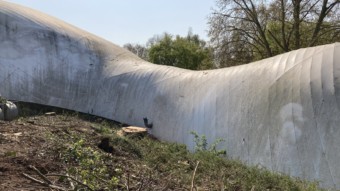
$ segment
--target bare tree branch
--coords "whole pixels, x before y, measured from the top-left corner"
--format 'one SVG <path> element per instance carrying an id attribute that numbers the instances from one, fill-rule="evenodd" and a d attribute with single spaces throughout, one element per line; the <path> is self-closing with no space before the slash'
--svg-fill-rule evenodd
<path id="1" fill-rule="evenodd" d="M 215 50 L 219 52 L 214 55 L 221 54 L 218 58 L 224 63 L 234 64 L 237 62 L 247 61 L 247 59 L 255 59 L 269 57 L 274 55 L 303 47 L 311 46 L 322 43 L 329 43 L 339 39 L 338 34 L 338 10 L 339 0 L 272 0 L 266 1 L 244 0 L 217 0 L 220 9 L 213 13 L 209 23 L 210 25 L 209 35 L 211 36 L 211 42 L 217 42 Z M 238 56 L 249 56 L 246 58 L 235 58 Z M 246 50 L 250 53 L 245 55 Z M 227 45 L 230 47 L 221 47 Z"/>
<path id="2" fill-rule="evenodd" d="M 328 0 L 323 0 L 322 8 L 317 22 L 313 33 L 311 41 L 309 45 L 309 46 L 313 46 L 316 42 L 318 37 L 319 31 L 320 33 L 322 22 L 323 24 L 324 19 L 327 15 L 332 9 L 336 4 L 340 3 L 340 1 L 336 0 L 327 7 Z"/>

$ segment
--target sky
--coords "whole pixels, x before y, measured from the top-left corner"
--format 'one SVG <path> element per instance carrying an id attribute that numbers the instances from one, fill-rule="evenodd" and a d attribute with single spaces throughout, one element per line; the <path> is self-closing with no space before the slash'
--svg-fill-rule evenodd
<path id="1" fill-rule="evenodd" d="M 6 0 L 8 1 L 29 7 L 51 15 L 108 40 L 118 45 L 122 46 L 127 43 L 134 43 L 144 44 L 155 35 L 159 35 L 165 32 L 175 35 L 185 36 L 188 32 L 190 28 L 194 34 L 198 34 L 203 40 L 209 40 L 207 33 L 208 27 L 208 18 L 216 4 L 215 0 L 96 0 Z"/>

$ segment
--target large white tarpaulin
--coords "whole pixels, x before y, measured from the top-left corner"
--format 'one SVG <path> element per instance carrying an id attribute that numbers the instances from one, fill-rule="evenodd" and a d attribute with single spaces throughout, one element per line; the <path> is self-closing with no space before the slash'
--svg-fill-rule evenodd
<path id="1" fill-rule="evenodd" d="M 165 66 L 155 65 L 142 60 L 126 50 L 98 37 L 42 13 L 17 5 L 0 1 L 0 94 L 9 99 L 60 107 L 99 116 L 134 125 L 143 126 L 143 118 L 147 117 L 153 124 L 152 134 L 163 140 L 182 143 L 192 148 L 194 143 L 190 131 L 206 135 L 210 143 L 219 138 L 227 140 L 219 146 L 227 150 L 229 156 L 241 160 L 247 164 L 264 166 L 269 169 L 310 180 L 319 180 L 323 186 L 340 188 L 340 63 L 340 43 L 297 50 L 246 65 L 222 69 L 202 71 L 193 71 Z"/>

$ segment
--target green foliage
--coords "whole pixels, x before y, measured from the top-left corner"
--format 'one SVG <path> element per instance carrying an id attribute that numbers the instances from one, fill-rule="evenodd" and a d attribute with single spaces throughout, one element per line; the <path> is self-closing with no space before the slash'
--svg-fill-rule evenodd
<path id="1" fill-rule="evenodd" d="M 209 152 L 213 153 L 213 154 L 218 156 L 219 155 L 226 155 L 226 150 L 217 150 L 217 145 L 226 140 L 222 139 L 218 139 L 213 142 L 209 148 L 206 136 L 204 135 L 199 136 L 196 132 L 192 131 L 191 133 L 194 137 L 195 147 L 195 151 L 198 152 Z"/>
<path id="2" fill-rule="evenodd" d="M 58 127 L 50 127 L 54 131 L 46 135 L 46 142 L 51 141 L 54 143 L 51 147 L 51 152 L 56 154 L 66 168 L 67 174 L 74 177 L 94 190 L 189 190 L 190 188 L 194 170 L 198 161 L 200 162 L 197 168 L 194 185 L 199 190 L 238 190 L 242 191 L 251 190 L 299 190 L 303 191 L 316 190 L 320 190 L 316 183 L 310 183 L 290 178 L 290 177 L 270 172 L 263 168 L 251 167 L 245 165 L 238 161 L 230 160 L 225 157 L 221 157 L 217 148 L 218 144 L 224 140 L 218 140 L 211 144 L 209 144 L 206 137 L 193 132 L 197 152 L 193 153 L 189 152 L 185 145 L 173 143 L 167 143 L 151 139 L 147 137 L 139 139 L 134 139 L 112 135 L 110 137 L 110 143 L 113 148 L 113 153 L 107 153 L 101 150 L 97 147 L 103 135 L 107 136 L 108 131 L 102 129 L 104 134 L 93 128 L 95 126 L 101 127 L 102 123 L 79 124 L 81 121 L 76 121 L 79 127 L 75 126 L 62 128 Z M 69 116 L 67 123 L 72 123 L 80 118 Z M 78 189 L 75 190 L 87 190 L 83 185 L 75 183 Z M 52 121 L 59 123 L 56 119 L 63 119 L 57 115 Z M 87 127 L 90 130 L 82 130 Z M 46 117 L 47 120 L 52 117 Z"/>
<path id="3" fill-rule="evenodd" d="M 195 146 L 195 150 L 196 152 L 201 151 L 205 151 L 207 150 L 207 146 L 208 146 L 207 140 L 205 135 L 203 135 L 200 137 L 196 132 L 192 131 L 191 133 L 194 137 L 194 141 L 196 145 Z"/>
<path id="4" fill-rule="evenodd" d="M 188 152 L 186 146 L 184 145 L 172 143 L 168 143 L 156 142 L 152 140 L 148 139 L 143 139 L 139 141 L 140 148 L 143 154 L 143 159 L 151 166 L 156 166 L 158 170 L 162 172 L 175 171 L 179 170 L 183 168 L 183 165 L 179 164 L 181 160 L 182 161 L 187 161 Z"/>
<path id="5" fill-rule="evenodd" d="M 133 139 L 124 138 L 124 137 L 113 136 L 111 139 L 111 143 L 114 147 L 116 150 L 116 152 L 120 152 L 121 155 L 129 155 L 132 157 L 141 158 L 142 156 L 142 154 L 140 150 L 133 140 Z"/>
<path id="6" fill-rule="evenodd" d="M 93 124 L 92 127 L 95 131 L 101 134 L 105 135 L 109 135 L 113 133 L 114 133 L 114 129 L 105 121 L 104 121 L 99 124 Z"/>
<path id="7" fill-rule="evenodd" d="M 282 46 L 279 42 L 284 42 L 283 35 L 271 35 L 270 33 L 274 34 L 278 34 L 282 33 L 282 23 L 279 21 L 268 21 L 267 26 L 266 35 L 268 38 L 268 42 L 272 51 L 273 55 L 277 55 L 294 49 L 292 46 L 293 42 L 293 38 L 288 39 L 286 43 L 288 44 L 287 49 L 282 48 Z M 334 42 L 338 42 L 340 39 L 339 31 L 332 30 L 334 23 L 324 22 L 323 26 L 330 29 L 328 32 L 315 39 L 313 46 L 326 44 Z M 300 47 L 309 47 L 311 42 L 313 41 L 313 35 L 312 31 L 313 31 L 315 27 L 315 23 L 311 22 L 300 22 L 300 29 L 302 35 L 303 33 L 303 38 L 300 39 Z M 287 20 L 286 23 L 285 33 L 287 37 L 292 29 L 292 27 Z M 261 54 L 260 56 L 257 52 L 254 56 L 256 60 L 261 59 Z"/>
<path id="8" fill-rule="evenodd" d="M 104 159 L 107 158 L 100 152 L 95 150 L 91 147 L 85 145 L 85 141 L 83 139 L 79 139 L 79 140 L 75 142 L 66 150 L 64 154 L 64 158 L 65 162 L 71 163 L 75 163 L 77 165 L 70 168 L 68 173 L 76 177 L 93 190 L 98 189 L 113 189 L 118 187 L 119 180 L 116 176 L 112 174 L 105 163 Z M 122 169 L 115 169 L 118 174 Z"/>
<path id="9" fill-rule="evenodd" d="M 165 33 L 157 42 L 153 42 L 150 47 L 149 52 L 149 61 L 158 64 L 178 67 L 192 70 L 209 69 L 213 67 L 212 56 L 212 49 L 206 46 L 206 44 L 203 40 L 199 39 L 199 36 L 189 33 L 187 37 L 183 37 L 177 36 L 174 39 L 172 35 Z"/>
<path id="10" fill-rule="evenodd" d="M 148 139 L 136 140 L 143 154 L 143 161 L 152 168 L 152 173 L 154 178 L 160 177 L 162 179 L 166 179 L 168 185 L 174 185 L 173 190 L 184 190 L 188 187 L 181 189 L 180 185 L 191 185 L 192 175 L 197 161 L 200 161 L 196 174 L 195 183 L 200 190 L 238 190 L 243 191 L 252 190 L 268 190 L 283 191 L 287 190 L 306 191 L 321 190 L 317 185 L 317 183 L 308 183 L 300 180 L 296 180 L 284 175 L 271 172 L 263 168 L 253 167 L 249 167 L 238 161 L 226 159 L 217 155 L 216 152 L 210 151 L 205 136 L 200 136 L 195 133 L 193 133 L 196 138 L 197 147 L 201 147 L 201 151 L 190 153 L 184 145 L 155 141 Z M 209 147 L 213 148 L 214 146 Z"/>

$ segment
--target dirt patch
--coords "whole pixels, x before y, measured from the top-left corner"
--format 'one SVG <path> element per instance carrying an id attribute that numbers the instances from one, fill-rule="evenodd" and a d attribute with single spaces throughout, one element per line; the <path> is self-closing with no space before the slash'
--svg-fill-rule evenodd
<path id="1" fill-rule="evenodd" d="M 10 122 L 4 121 L 0 121 L 0 190 L 52 190 L 27 179 L 23 175 L 23 173 L 34 175 L 36 173 L 28 166 L 34 166 L 43 174 L 51 173 L 56 174 L 64 174 L 67 166 L 58 156 L 61 153 L 56 153 L 50 140 L 52 136 L 70 134 L 70 131 L 82 133 L 86 136 L 93 136 L 94 140 L 98 135 L 89 122 L 80 119 L 76 117 L 60 115 L 39 115 L 30 117 L 22 118 Z M 56 179 L 51 179 L 54 181 L 59 181 Z M 61 185 L 65 183 L 60 182 Z"/>
<path id="2" fill-rule="evenodd" d="M 194 153 L 188 152 L 186 146 L 178 144 L 166 143 L 145 137 L 121 136 L 117 135 L 123 125 L 105 119 L 64 111 L 45 114 L 48 110 L 42 110 L 40 105 L 34 116 L 22 117 L 13 121 L 0 121 L 0 190 L 13 191 L 66 190 L 76 186 L 75 190 L 91 190 L 95 191 L 104 190 L 217 190 L 235 190 L 239 191 L 252 190 L 320 190 L 316 184 L 301 181 L 253 167 L 248 167 L 237 161 L 223 159 L 214 151 L 202 151 Z M 45 182 L 44 177 L 48 179 L 49 185 L 45 185 L 31 179 L 34 178 Z M 51 184 L 65 189 L 47 187 Z M 204 137 L 197 135 L 203 143 Z M 77 180 L 69 180 L 73 177 Z"/>

